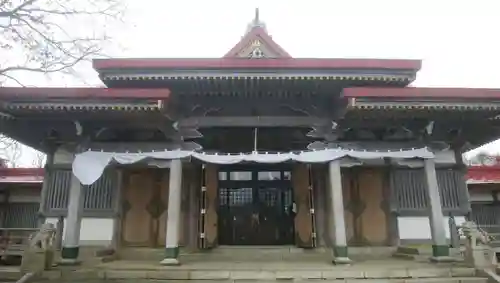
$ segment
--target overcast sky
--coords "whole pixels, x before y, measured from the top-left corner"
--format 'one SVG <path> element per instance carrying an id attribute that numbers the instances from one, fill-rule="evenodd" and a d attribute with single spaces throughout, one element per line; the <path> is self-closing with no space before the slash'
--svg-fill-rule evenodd
<path id="1" fill-rule="evenodd" d="M 498 66 L 500 66 L 500 43 L 498 32 L 500 25 L 500 0 L 477 0 L 473 1 L 457 0 L 362 0 L 256 0 L 252 1 L 206 0 L 126 0 L 128 9 L 123 25 L 119 27 L 108 27 L 108 32 L 114 39 L 107 52 L 112 57 L 220 57 L 239 41 L 253 17 L 255 8 L 260 7 L 260 19 L 265 22 L 272 38 L 294 57 L 323 58 L 376 58 L 423 59 L 423 66 L 413 86 L 465 87 L 500 87 Z M 32 78 L 30 85 L 48 86 L 99 85 L 100 81 L 87 63 L 82 68 L 81 78 Z M 500 152 L 500 142 L 486 147 L 491 151 Z M 26 150 L 22 161 L 29 163 L 32 153 Z"/>

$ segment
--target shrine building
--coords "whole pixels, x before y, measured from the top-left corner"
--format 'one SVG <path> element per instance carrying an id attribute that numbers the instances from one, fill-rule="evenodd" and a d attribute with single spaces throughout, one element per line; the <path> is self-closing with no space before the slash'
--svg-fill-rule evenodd
<path id="1" fill-rule="evenodd" d="M 103 233 L 110 236 L 108 242 L 118 253 L 131 247 L 166 249 L 162 264 L 183 264 L 179 251 L 214 250 L 221 246 L 293 246 L 305 249 L 330 248 L 334 263 L 350 263 L 349 247 L 378 246 L 385 247 L 398 246 L 419 233 L 432 242 L 434 260 L 440 260 L 449 257 L 447 218 L 463 219 L 471 209 L 464 176 L 466 169 L 461 155 L 465 150 L 496 139 L 500 110 L 500 90 L 488 89 L 410 87 L 421 67 L 420 60 L 294 58 L 272 39 L 257 13 L 241 40 L 221 58 L 95 59 L 92 64 L 106 88 L 10 88 L 0 88 L 1 130 L 5 134 L 49 155 L 40 200 L 39 218 L 46 222 L 65 216 L 62 258 L 68 262 L 77 261 L 80 247 L 85 241 L 100 241 Z"/>
<path id="2" fill-rule="evenodd" d="M 477 223 L 482 228 L 490 233 L 498 233 L 500 226 L 500 204 L 499 200 L 500 192 L 500 165 L 498 156 L 488 156 L 483 163 L 475 164 L 469 164 L 468 170 L 466 176 L 466 180 L 468 187 L 470 203 L 471 203 L 471 219 Z M 493 243 L 497 245 L 499 243 Z"/>

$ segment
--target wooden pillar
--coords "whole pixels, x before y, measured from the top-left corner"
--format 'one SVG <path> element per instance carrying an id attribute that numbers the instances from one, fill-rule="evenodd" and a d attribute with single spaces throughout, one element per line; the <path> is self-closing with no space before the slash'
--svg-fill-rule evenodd
<path id="1" fill-rule="evenodd" d="M 180 216 L 181 212 L 182 167 L 182 163 L 180 159 L 171 160 L 169 183 L 169 196 L 168 200 L 167 223 L 165 250 L 165 258 L 160 263 L 164 265 L 178 265 L 179 263 L 178 259 L 179 253 Z"/>
<path id="2" fill-rule="evenodd" d="M 49 186 L 51 181 L 52 171 L 52 166 L 54 162 L 54 154 L 54 152 L 47 153 L 47 158 L 46 163 L 44 169 L 44 177 L 42 187 L 40 194 L 40 202 L 37 222 L 38 220 L 38 227 L 42 227 L 40 226 L 45 223 L 46 219 L 45 215 L 47 207 L 46 208 L 47 203 L 47 199 L 49 190 Z"/>
<path id="3" fill-rule="evenodd" d="M 444 218 L 442 210 L 441 201 L 435 165 L 434 159 L 424 159 L 424 167 L 426 180 L 427 194 L 430 212 L 429 216 L 433 245 L 432 247 L 433 255 L 432 259 L 436 261 L 441 261 L 444 259 L 448 260 L 449 256 L 449 247 L 447 243 Z"/>
<path id="4" fill-rule="evenodd" d="M 61 256 L 61 264 L 78 264 L 79 247 L 81 226 L 84 202 L 84 188 L 74 174 L 72 174 L 69 193 L 67 221 L 67 226 L 65 231 L 64 240 Z"/>
<path id="5" fill-rule="evenodd" d="M 342 178 L 341 173 L 340 160 L 334 160 L 329 163 L 329 176 L 331 195 L 331 206 L 333 217 L 333 222 L 331 226 L 334 227 L 334 242 L 333 253 L 334 257 L 333 262 L 337 264 L 343 264 L 350 263 L 351 261 L 348 256 L 347 238 L 344 211 L 342 187 Z"/>

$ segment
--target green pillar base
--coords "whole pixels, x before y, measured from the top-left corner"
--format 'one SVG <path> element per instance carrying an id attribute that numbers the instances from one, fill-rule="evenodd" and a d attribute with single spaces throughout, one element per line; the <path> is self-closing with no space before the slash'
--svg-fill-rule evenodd
<path id="1" fill-rule="evenodd" d="M 348 256 L 348 247 L 346 246 L 334 246 L 333 249 L 333 253 L 334 257 L 345 258 L 349 257 Z"/>
<path id="2" fill-rule="evenodd" d="M 78 259 L 79 251 L 79 247 L 63 247 L 61 253 L 61 258 L 59 262 L 59 265 L 70 265 L 68 266 L 74 265 L 78 265 L 81 263 Z"/>
<path id="3" fill-rule="evenodd" d="M 63 247 L 61 253 L 61 257 L 64 259 L 72 260 L 76 260 L 78 258 L 79 252 L 79 248 L 78 246 L 76 247 Z"/>
<path id="4" fill-rule="evenodd" d="M 170 248 L 165 248 L 165 258 L 177 259 L 179 255 L 179 247 L 168 247 Z"/>
<path id="5" fill-rule="evenodd" d="M 348 257 L 348 247 L 346 246 L 334 246 L 333 249 L 333 257 L 334 257 L 332 261 L 335 264 L 351 264 L 352 262 Z"/>
<path id="6" fill-rule="evenodd" d="M 434 258 L 445 257 L 449 257 L 450 255 L 449 246 L 447 245 L 432 245 L 432 254 Z"/>
<path id="7" fill-rule="evenodd" d="M 170 266 L 180 265 L 180 263 L 178 259 L 179 253 L 179 247 L 172 247 L 168 248 L 165 248 L 165 257 L 160 263 L 161 265 L 165 265 Z"/>

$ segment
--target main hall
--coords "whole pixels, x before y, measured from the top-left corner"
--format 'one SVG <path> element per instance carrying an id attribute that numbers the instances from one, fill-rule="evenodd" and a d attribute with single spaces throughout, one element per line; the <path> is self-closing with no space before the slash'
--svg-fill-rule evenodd
<path id="1" fill-rule="evenodd" d="M 77 262 L 85 242 L 110 246 L 118 253 L 132 248 L 165 249 L 162 265 L 182 264 L 181 251 L 214 251 L 225 246 L 242 246 L 257 249 L 267 246 L 288 246 L 303 250 L 331 249 L 333 263 L 351 263 L 349 248 L 355 247 L 394 247 L 406 242 L 426 241 L 432 244 L 433 258 L 438 261 L 450 256 L 448 220 L 461 221 L 471 212 L 462 153 L 472 145 L 478 146 L 495 139 L 500 107 L 500 90 L 491 89 L 410 87 L 422 66 L 421 60 L 295 58 L 274 41 L 257 11 L 240 40 L 220 58 L 94 59 L 93 64 L 105 88 L 0 88 L 0 111 L 7 114 L 0 121 L 4 133 L 49 155 L 41 197 L 40 222 L 55 222 L 62 216 L 65 220 L 62 257 L 66 262 Z M 420 239 L 411 238 L 421 230 L 426 231 Z M 106 230 L 105 240 L 98 236 Z"/>

